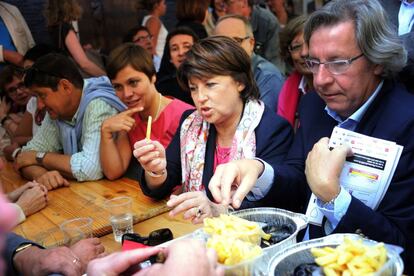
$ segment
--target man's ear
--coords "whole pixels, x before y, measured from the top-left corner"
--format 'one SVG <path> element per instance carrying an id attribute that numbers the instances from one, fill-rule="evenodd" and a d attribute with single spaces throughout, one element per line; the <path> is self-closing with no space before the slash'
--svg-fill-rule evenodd
<path id="1" fill-rule="evenodd" d="M 156 74 L 154 74 L 151 78 L 150 80 L 152 84 L 155 84 L 156 82 Z"/>
<path id="2" fill-rule="evenodd" d="M 66 79 L 60 79 L 58 85 L 61 86 L 61 87 L 65 93 L 70 93 L 68 94 L 72 93 L 72 92 L 74 88 L 73 84 L 68 80 Z"/>
<path id="3" fill-rule="evenodd" d="M 383 65 L 379 65 L 377 64 L 375 65 L 374 66 L 374 74 L 378 76 L 382 75 L 384 70 L 384 66 Z"/>

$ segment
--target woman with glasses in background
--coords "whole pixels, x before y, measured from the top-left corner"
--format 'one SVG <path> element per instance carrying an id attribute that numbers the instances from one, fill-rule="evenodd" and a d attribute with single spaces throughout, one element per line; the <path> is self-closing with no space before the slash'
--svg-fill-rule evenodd
<path id="1" fill-rule="evenodd" d="M 291 20 L 282 31 L 280 36 L 281 54 L 287 64 L 294 68 L 290 75 L 286 80 L 281 90 L 278 101 L 277 112 L 278 114 L 288 120 L 295 130 L 297 129 L 299 123 L 298 112 L 298 108 L 301 96 L 309 92 L 313 91 L 313 75 L 306 63 L 305 59 L 308 55 L 308 48 L 304 40 L 304 27 L 307 17 L 303 15 Z"/>
<path id="2" fill-rule="evenodd" d="M 167 205 L 173 208 L 169 215 L 174 215 L 183 212 L 186 219 L 191 219 L 193 223 L 201 223 L 204 218 L 227 212 L 227 206 L 215 203 L 208 188 L 210 180 L 220 165 L 233 160 L 258 158 L 272 164 L 278 164 L 282 161 L 290 146 L 293 134 L 291 127 L 258 99 L 259 93 L 252 74 L 250 58 L 244 49 L 232 39 L 224 36 L 215 36 L 204 39 L 193 45 L 186 58 L 180 66 L 177 74 L 180 84 L 190 92 L 197 109 L 188 111 L 182 116 L 180 126 L 167 150 L 157 141 L 141 140 L 134 145 L 134 155 L 143 168 L 139 175 L 139 182 L 145 194 L 154 198 L 161 199 L 171 194 L 180 182 L 179 195 L 172 195 Z M 265 196 L 270 188 L 271 179 L 266 179 L 270 175 L 263 175 L 241 206 L 245 208 L 260 205 L 267 200 Z"/>

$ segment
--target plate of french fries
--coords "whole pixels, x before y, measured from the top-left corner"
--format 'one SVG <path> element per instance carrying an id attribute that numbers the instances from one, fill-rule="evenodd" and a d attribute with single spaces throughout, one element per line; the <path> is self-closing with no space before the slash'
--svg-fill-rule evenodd
<path id="1" fill-rule="evenodd" d="M 335 234 L 323 238 L 306 241 L 293 245 L 280 252 L 273 257 L 268 268 L 269 275 L 295 275 L 300 267 L 305 266 L 319 267 L 308 275 L 323 275 L 330 276 L 337 275 L 352 276 L 356 275 L 360 276 L 369 275 L 402 275 L 404 267 L 400 254 L 403 251 L 401 247 L 386 244 L 363 238 L 355 234 Z M 310 271 L 305 269 L 306 272 Z"/>

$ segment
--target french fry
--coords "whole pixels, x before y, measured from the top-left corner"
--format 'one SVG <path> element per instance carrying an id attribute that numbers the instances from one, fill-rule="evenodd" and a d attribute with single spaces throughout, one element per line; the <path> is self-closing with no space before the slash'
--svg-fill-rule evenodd
<path id="1" fill-rule="evenodd" d="M 323 268 L 325 275 L 334 275 L 351 276 L 370 275 L 381 269 L 381 268 L 385 263 L 387 259 L 387 253 L 384 244 L 380 243 L 374 246 L 363 245 L 362 240 L 354 240 L 346 238 L 343 243 L 335 248 L 331 247 L 317 248 L 312 248 L 311 252 L 315 258 L 316 263 Z"/>
<path id="2" fill-rule="evenodd" d="M 148 119 L 147 124 L 146 139 L 147 140 L 149 141 L 150 139 L 151 134 L 152 120 L 152 116 L 149 116 Z"/>

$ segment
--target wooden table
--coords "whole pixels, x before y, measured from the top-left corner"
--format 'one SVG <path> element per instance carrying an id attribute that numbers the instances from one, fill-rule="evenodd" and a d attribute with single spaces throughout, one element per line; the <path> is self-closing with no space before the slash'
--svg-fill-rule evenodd
<path id="1" fill-rule="evenodd" d="M 120 249 L 120 244 L 116 243 L 113 238 L 112 229 L 109 222 L 109 213 L 104 207 L 104 201 L 118 196 L 129 196 L 133 198 L 134 226 L 134 231 L 143 235 L 147 235 L 150 232 L 156 229 L 168 227 L 172 230 L 175 237 L 189 233 L 199 227 L 192 224 L 179 218 L 170 218 L 166 212 L 169 210 L 164 201 L 155 201 L 145 196 L 142 192 L 137 182 L 127 178 L 123 178 L 115 181 L 104 180 L 85 182 L 81 183 L 73 181 L 69 187 L 64 187 L 48 192 L 49 200 L 48 206 L 39 212 L 31 216 L 24 222 L 13 229 L 14 232 L 48 247 L 53 246 L 57 246 L 63 244 L 63 233 L 60 231 L 59 224 L 68 219 L 79 217 L 89 217 L 93 218 L 93 234 L 97 237 L 102 237 L 102 241 L 106 247 L 108 252 L 116 251 Z M 6 163 L 4 168 L 0 174 L 4 191 L 9 192 L 26 182 L 12 168 L 11 163 Z"/>

